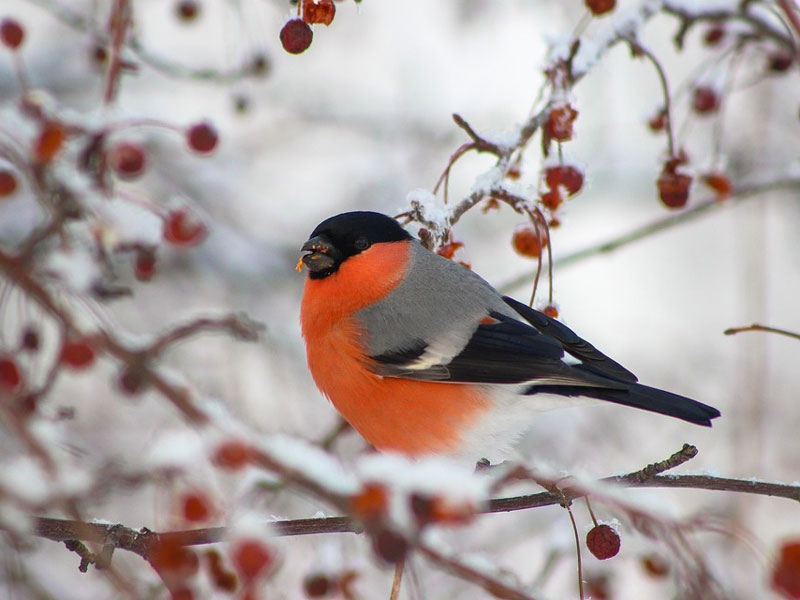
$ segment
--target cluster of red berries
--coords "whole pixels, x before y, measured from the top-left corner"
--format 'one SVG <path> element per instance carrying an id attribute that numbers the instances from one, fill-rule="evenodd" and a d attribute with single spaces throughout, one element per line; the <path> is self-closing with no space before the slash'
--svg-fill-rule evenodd
<path id="1" fill-rule="evenodd" d="M 310 25 L 319 24 L 330 25 L 334 18 L 336 9 L 333 0 L 301 0 L 298 4 L 298 17 L 287 21 L 280 33 L 280 40 L 284 49 L 291 54 L 299 54 L 305 51 L 310 45 L 313 39 L 313 32 Z"/>

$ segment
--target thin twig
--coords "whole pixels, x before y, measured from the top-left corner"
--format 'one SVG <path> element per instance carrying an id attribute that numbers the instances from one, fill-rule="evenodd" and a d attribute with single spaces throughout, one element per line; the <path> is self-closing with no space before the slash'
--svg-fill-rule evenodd
<path id="1" fill-rule="evenodd" d="M 391 592 L 389 600 L 399 600 L 399 597 L 404 570 L 405 564 L 405 559 L 402 559 L 396 563 Z"/>
<path id="2" fill-rule="evenodd" d="M 726 329 L 723 333 L 725 335 L 734 335 L 742 332 L 757 331 L 770 332 L 800 340 L 800 334 L 790 331 L 757 324 L 751 324 L 753 325 Z"/>

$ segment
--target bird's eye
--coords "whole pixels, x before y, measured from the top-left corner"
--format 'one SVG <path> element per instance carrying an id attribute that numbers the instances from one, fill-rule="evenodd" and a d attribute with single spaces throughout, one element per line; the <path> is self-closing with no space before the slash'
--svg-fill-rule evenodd
<path id="1" fill-rule="evenodd" d="M 356 249 L 360 251 L 364 250 L 370 246 L 369 242 L 366 237 L 361 236 L 356 239 L 354 245 Z"/>

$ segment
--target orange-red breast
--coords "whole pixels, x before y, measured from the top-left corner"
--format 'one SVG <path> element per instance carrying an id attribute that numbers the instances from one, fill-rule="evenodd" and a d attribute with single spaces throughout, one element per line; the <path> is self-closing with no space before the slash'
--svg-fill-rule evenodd
<path id="1" fill-rule="evenodd" d="M 301 308 L 301 325 L 310 369 L 315 382 L 346 420 L 377 449 L 418 456 L 440 452 L 475 459 L 502 456 L 537 408 L 565 403 L 564 398 L 582 396 L 639 408 L 707 426 L 720 414 L 716 409 L 686 397 L 639 384 L 634 374 L 603 354 L 558 321 L 511 298 L 502 296 L 475 272 L 427 250 L 391 217 L 373 212 L 348 212 L 329 218 L 318 225 L 302 248 L 304 265 L 308 268 Z"/>

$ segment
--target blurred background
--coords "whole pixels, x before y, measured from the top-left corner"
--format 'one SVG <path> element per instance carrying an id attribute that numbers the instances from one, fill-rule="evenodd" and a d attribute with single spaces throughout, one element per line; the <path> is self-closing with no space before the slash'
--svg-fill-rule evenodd
<path id="1" fill-rule="evenodd" d="M 114 134 L 143 146 L 148 163 L 142 177 L 119 183 L 119 194 L 164 206 L 183 201 L 197 210 L 210 230 L 207 241 L 193 250 L 160 247 L 156 277 L 146 285 L 119 271 L 136 294 L 97 306 L 74 303 L 90 319 L 101 317 L 132 336 L 152 334 L 190 315 L 243 310 L 268 328 L 258 345 L 208 335 L 185 343 L 168 354 L 163 363 L 204 398 L 265 433 L 279 431 L 318 441 L 336 425 L 337 416 L 309 377 L 297 320 L 303 277 L 294 271 L 300 246 L 320 220 L 344 210 L 366 209 L 395 214 L 408 209 L 407 193 L 417 188 L 431 189 L 465 135 L 450 118 L 456 112 L 490 140 L 521 125 L 536 104 L 550 47 L 580 30 L 589 44 L 641 3 L 620 1 L 614 14 L 592 21 L 582 2 L 373 0 L 338 2 L 331 26 L 315 26 L 312 47 L 296 57 L 282 50 L 278 33 L 297 7 L 278 0 L 196 0 L 197 15 L 186 18 L 178 1 L 136 0 L 132 3 L 137 50 L 124 53 L 137 69 L 124 73 L 114 107 L 103 107 L 104 69 L 95 52 L 110 10 L 104 1 L 3 0 L 0 17 L 12 16 L 24 24 L 27 38 L 20 55 L 30 87 L 41 89 L 61 111 L 87 124 L 146 118 L 182 127 L 207 118 L 221 135 L 218 150 L 205 158 L 189 152 L 180 138 L 162 127 L 133 127 Z M 563 322 L 637 374 L 642 382 L 714 404 L 723 414 L 711 430 L 617 406 L 578 407 L 538 415 L 520 446 L 521 456 L 558 469 L 600 477 L 639 469 L 693 442 L 701 453 L 682 471 L 790 482 L 800 479 L 798 340 L 759 332 L 725 336 L 724 329 L 756 322 L 800 332 L 797 187 L 746 198 L 732 197 L 700 216 L 609 253 L 597 253 L 554 270 L 554 298 Z M 797 178 L 800 173 L 797 63 L 786 73 L 768 73 L 769 43 L 737 53 L 706 44 L 707 23 L 691 28 L 680 53 L 674 47 L 678 19 L 660 13 L 638 28 L 638 40 L 659 58 L 671 86 L 676 140 L 690 157 L 687 173 L 723 171 L 736 185 Z M 556 260 L 669 216 L 654 185 L 666 156 L 666 138 L 647 127 L 664 102 L 656 70 L 621 43 L 601 57 L 569 98 L 579 112 L 573 140 L 562 145 L 565 157 L 585 170 L 586 186 L 558 212 L 561 225 L 550 233 Z M 630 492 L 667 515 L 716 519 L 727 533 L 700 533 L 691 538 L 731 598 L 769 598 L 769 567 L 780 541 L 800 534 L 795 505 L 785 500 L 720 492 L 652 489 Z M 46 407 L 70 453 L 87 465 L 137 465 L 164 433 L 185 427 L 173 409 L 153 393 L 131 400 L 114 389 L 115 365 L 105 360 L 89 371 L 59 378 Z M 539 577 L 546 598 L 576 597 L 573 534 L 565 511 L 554 507 L 485 517 L 448 537 L 455 547 L 485 555 L 529 583 Z M 357 598 L 387 598 L 392 571 L 373 562 L 364 539 L 345 534 L 278 540 L 284 563 L 265 589 L 269 598 L 299 598 L 307 574 L 346 565 L 358 571 Z M 504 205 L 497 211 L 472 210 L 455 226 L 454 237 L 466 245 L 457 256 L 494 285 L 527 302 L 537 262 L 513 252 L 511 231 L 525 219 Z M 0 597 L 21 598 L 12 576 L 21 566 L 36 580 L 42 598 L 113 598 L 105 579 L 77 572 L 78 557 L 42 539 L 1 560 Z M 606 565 L 585 553 L 586 577 L 605 580 L 609 599 L 676 598 L 675 584 L 642 569 L 642 558 L 668 550 L 623 524 L 621 554 Z M 86 515 L 161 531 L 177 524 L 171 496 L 185 481 L 140 487 L 98 498 Z M 482 598 L 486 593 L 417 562 L 404 598 Z M 25 185 L 0 205 L 0 242 L 20 240 L 42 217 Z M 28 135 L 16 111 L 19 89 L 10 52 L 0 53 L 0 132 Z M 449 201 L 465 197 L 495 158 L 472 153 L 457 162 L 450 175 Z M 308 517 L 325 506 L 291 493 L 262 493 L 254 502 L 268 515 Z M 14 339 L 26 313 L 18 290 L 3 294 L 2 339 Z M 700 81 L 724 90 L 720 109 L 708 117 L 692 111 L 691 91 Z M 520 183 L 538 189 L 542 159 L 537 137 L 523 155 Z M 193 480 L 225 498 L 243 482 L 200 471 Z M 347 461 L 365 449 L 356 434 L 344 433 L 333 447 Z M 715 196 L 695 178 L 688 208 Z M 114 559 L 132 572 L 144 569 L 139 558 L 118 552 Z M 546 286 L 541 284 L 535 306 L 546 304 Z M 580 528 L 589 524 L 588 515 L 576 506 Z M 603 519 L 617 516 L 599 506 Z M 698 0 L 691 10 L 712 7 Z"/>

